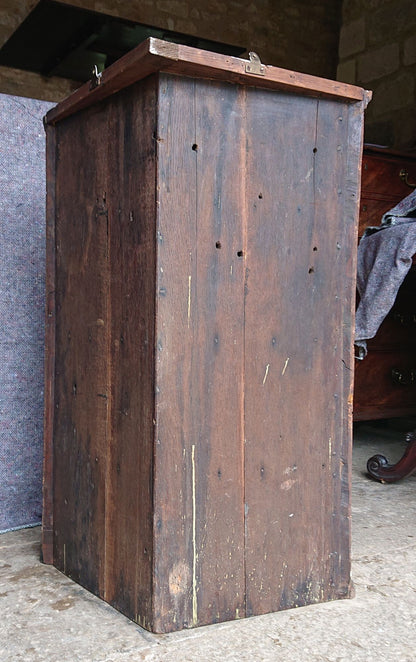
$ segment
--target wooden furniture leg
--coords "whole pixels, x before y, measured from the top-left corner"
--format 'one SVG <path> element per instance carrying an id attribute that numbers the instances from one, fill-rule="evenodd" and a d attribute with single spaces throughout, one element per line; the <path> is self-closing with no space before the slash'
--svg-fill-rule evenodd
<path id="1" fill-rule="evenodd" d="M 416 429 L 406 435 L 406 440 L 408 445 L 401 459 L 395 465 L 390 465 L 385 456 L 378 454 L 371 457 L 367 463 L 367 471 L 371 477 L 382 482 L 392 483 L 409 476 L 416 471 Z"/>

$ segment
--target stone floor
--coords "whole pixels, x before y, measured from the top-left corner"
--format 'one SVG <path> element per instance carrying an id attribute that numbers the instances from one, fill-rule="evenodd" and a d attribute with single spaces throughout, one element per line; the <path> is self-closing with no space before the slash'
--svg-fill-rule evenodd
<path id="1" fill-rule="evenodd" d="M 318 605 L 166 635 L 152 635 L 129 621 L 110 607 L 69 580 L 55 569 L 39 563 L 39 527 L 0 535 L 0 662 L 139 662 L 238 662 L 353 662 L 358 661 L 415 662 L 416 653 L 416 475 L 396 484 L 388 485 L 371 481 L 365 475 L 366 459 L 376 452 L 383 452 L 391 461 L 399 457 L 403 449 L 403 432 L 397 423 L 383 422 L 374 425 L 360 424 L 355 431 L 353 478 L 353 577 L 356 593 L 353 599 Z"/>

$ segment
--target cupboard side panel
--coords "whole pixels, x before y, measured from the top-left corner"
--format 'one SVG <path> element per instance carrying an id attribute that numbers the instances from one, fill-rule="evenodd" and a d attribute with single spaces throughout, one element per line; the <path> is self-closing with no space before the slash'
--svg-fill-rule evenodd
<path id="1" fill-rule="evenodd" d="M 108 143 L 107 123 L 104 114 L 92 108 L 88 113 L 71 118 L 57 126 L 56 203 L 56 339 L 54 459 L 54 562 L 60 570 L 96 594 L 102 595 L 104 588 L 105 538 L 105 485 L 107 454 L 107 420 L 109 401 L 108 367 L 109 323 L 108 209 L 106 203 L 107 177 L 107 160 L 106 147 Z"/>
<path id="2" fill-rule="evenodd" d="M 350 256 L 354 249 L 353 231 L 345 232 L 343 206 L 345 171 L 345 153 L 348 143 L 347 121 L 340 119 L 341 104 L 258 91 L 248 104 L 249 170 L 248 274 L 246 306 L 246 436 L 247 572 L 247 614 L 257 614 L 345 596 L 350 581 L 346 566 L 339 574 L 339 560 L 342 554 L 349 558 L 349 539 L 343 532 L 349 525 L 344 509 L 346 457 L 344 453 L 347 433 L 344 425 L 347 402 L 344 383 L 344 324 L 351 325 L 350 300 L 344 302 L 345 278 L 348 274 Z"/>
<path id="3" fill-rule="evenodd" d="M 156 80 L 154 76 L 124 90 L 108 104 L 109 141 L 108 156 L 110 177 L 108 186 L 111 280 L 111 343 L 109 348 L 111 395 L 111 411 L 109 425 L 108 469 L 106 478 L 107 496 L 106 529 L 106 600 L 144 627 L 152 629 L 152 576 L 153 542 L 152 538 L 154 401 L 155 247 Z"/>

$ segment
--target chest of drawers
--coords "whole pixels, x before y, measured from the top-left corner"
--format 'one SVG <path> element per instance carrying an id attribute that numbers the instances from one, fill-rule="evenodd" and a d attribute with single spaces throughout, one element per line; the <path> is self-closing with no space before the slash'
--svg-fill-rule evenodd
<path id="1" fill-rule="evenodd" d="M 394 305 L 381 326 L 375 338 L 368 342 L 368 354 L 364 361 L 356 361 L 355 370 L 354 405 L 354 421 L 416 415 L 416 268 L 414 264 L 399 291 Z M 411 184 L 416 185 L 416 158 L 406 155 L 372 149 L 366 149 L 363 156 L 359 230 L 360 239 L 367 226 L 380 224 L 382 215 L 412 191 Z"/>

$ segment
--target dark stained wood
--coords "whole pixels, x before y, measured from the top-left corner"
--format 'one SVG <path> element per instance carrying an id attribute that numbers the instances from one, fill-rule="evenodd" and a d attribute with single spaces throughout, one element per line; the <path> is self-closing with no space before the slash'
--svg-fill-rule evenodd
<path id="1" fill-rule="evenodd" d="M 362 126 L 365 93 L 354 88 L 354 97 L 319 99 L 323 83 L 306 91 L 295 76 L 297 94 L 281 93 L 282 80 L 268 82 L 277 89 L 256 89 L 243 74 L 238 85 L 228 82 L 236 74 L 230 59 L 179 50 L 180 58 L 171 64 L 194 77 L 157 73 L 139 81 L 107 73 L 119 92 L 93 98 L 95 104 L 79 111 L 82 93 L 47 117 L 57 142 L 56 176 L 48 184 L 56 189 L 56 335 L 55 382 L 48 407 L 54 408 L 54 565 L 149 630 L 167 632 L 350 595 L 349 506 L 352 376 L 352 323 Z M 222 61 L 224 81 L 205 79 L 204 72 L 218 71 Z"/>
<path id="2" fill-rule="evenodd" d="M 156 575 L 164 579 L 156 589 L 156 602 L 160 602 L 158 629 L 172 627 L 179 614 L 185 625 L 192 626 L 233 618 L 244 614 L 244 524 L 242 447 L 243 443 L 243 409 L 244 260 L 237 255 L 244 245 L 240 221 L 244 199 L 234 182 L 241 177 L 241 141 L 244 89 L 171 77 L 161 77 L 161 103 L 158 132 L 160 197 L 158 232 L 159 242 L 158 282 L 157 443 L 155 477 L 156 511 Z M 166 477 L 165 466 L 174 466 L 176 470 Z M 173 209 L 177 222 L 172 223 Z"/>
<path id="3" fill-rule="evenodd" d="M 402 169 L 408 173 L 409 181 L 416 182 L 416 158 L 409 155 L 391 152 L 387 150 L 375 150 L 367 149 L 363 155 L 362 172 L 362 192 L 360 204 L 359 236 L 361 237 L 366 227 L 380 225 L 382 215 L 410 193 L 412 188 L 407 185 L 400 176 Z"/>
<path id="4" fill-rule="evenodd" d="M 154 293 L 156 265 L 155 227 L 156 125 L 157 87 L 155 78 L 149 78 L 121 92 L 117 97 L 109 99 L 109 107 L 102 112 L 107 114 L 109 129 L 108 159 L 110 164 L 107 197 L 109 220 L 109 250 L 111 305 L 110 317 L 111 337 L 109 345 L 109 392 L 111 396 L 109 407 L 109 435 L 106 486 L 106 558 L 105 599 L 144 627 L 152 629 L 153 497 L 152 475 L 153 457 L 154 421 L 155 299 Z"/>
<path id="5" fill-rule="evenodd" d="M 299 93 L 304 95 L 338 99 L 352 103 L 362 101 L 366 104 L 371 100 L 371 93 L 361 88 L 337 81 L 332 81 L 271 66 L 265 65 L 265 75 L 257 75 L 246 71 L 247 60 L 229 56 L 223 56 L 216 53 L 167 42 L 151 37 L 121 58 L 113 65 L 102 73 L 99 85 L 93 88 L 88 82 L 47 114 L 48 123 L 56 123 L 69 115 L 101 100 L 138 80 L 160 71 L 202 78 L 212 78 L 240 84 L 277 89 Z"/>
<path id="6" fill-rule="evenodd" d="M 354 420 L 358 421 L 401 416 L 413 416 L 416 412 L 416 381 L 408 377 L 416 368 L 415 302 L 416 288 L 416 271 L 414 266 L 405 279 L 398 293 L 393 307 L 381 325 L 374 339 L 368 340 L 368 355 L 364 360 L 356 361 L 355 370 L 354 401 Z M 360 205 L 359 235 L 361 236 L 369 225 L 379 226 L 381 222 L 382 215 L 410 193 L 412 189 L 403 182 L 399 175 L 403 169 L 407 172 L 411 181 L 416 180 L 416 159 L 407 154 L 367 148 L 364 153 L 362 164 L 362 191 Z M 402 375 L 403 379 L 399 379 L 396 375 Z"/>
<path id="7" fill-rule="evenodd" d="M 194 422 L 197 442 L 195 459 L 197 484 L 196 539 L 198 552 L 197 567 L 197 624 L 234 619 L 245 614 L 244 475 L 244 294 L 246 239 L 246 184 L 246 91 L 244 87 L 197 81 L 195 91 L 197 223 L 197 246 L 196 283 L 193 311 L 195 316 L 193 393 L 199 393 L 199 410 Z"/>
<path id="8" fill-rule="evenodd" d="M 154 382 L 152 370 L 154 361 L 155 201 L 154 193 L 156 144 L 156 89 L 154 79 L 149 79 L 111 99 L 100 108 L 89 110 L 80 117 L 61 123 L 57 130 L 59 157 L 57 168 L 58 207 L 57 212 L 57 326 L 56 387 L 54 501 L 55 563 L 61 570 L 144 626 L 151 627 L 152 563 L 152 467 L 154 424 Z M 79 149 L 80 143 L 87 149 L 86 155 Z"/>
<path id="9" fill-rule="evenodd" d="M 399 416 L 411 416 L 415 414 L 416 383 L 411 377 L 412 370 L 416 377 L 416 344 L 411 348 L 404 346 L 381 350 L 369 348 L 369 353 L 363 361 L 358 361 L 355 370 L 355 398 L 354 421 L 371 420 Z M 399 373 L 403 377 L 400 381 Z"/>
<path id="10" fill-rule="evenodd" d="M 103 595 L 105 575 L 105 490 L 107 470 L 108 412 L 110 393 L 108 354 L 110 331 L 110 288 L 107 188 L 109 163 L 107 157 L 109 138 L 106 116 L 93 108 L 82 116 L 70 118 L 59 126 L 57 132 L 56 199 L 56 330 L 54 457 L 53 485 L 54 499 L 54 563 L 59 569 L 96 594 Z"/>
<path id="11" fill-rule="evenodd" d="M 194 93 L 195 81 L 191 79 L 178 80 L 171 78 L 162 80 L 159 85 L 159 114 L 156 140 L 158 148 L 157 199 L 158 214 L 156 235 L 158 258 L 155 292 L 156 296 L 156 337 L 155 388 L 156 397 L 155 416 L 154 501 L 154 571 L 156 580 L 154 586 L 154 631 L 161 632 L 192 626 L 196 616 L 196 512 L 197 496 L 196 467 L 199 462 L 195 428 L 198 424 L 200 392 L 194 392 L 194 373 L 200 367 L 194 363 L 197 230 L 196 154 L 192 149 L 195 139 Z"/>
<path id="12" fill-rule="evenodd" d="M 347 213 L 349 183 L 356 196 L 357 174 L 348 182 L 345 148 L 349 122 L 348 111 L 333 103 L 257 92 L 248 108 L 249 161 L 248 172 L 248 221 L 247 288 L 245 317 L 246 339 L 246 408 L 247 614 L 292 607 L 348 595 L 349 587 L 348 531 L 349 455 L 348 439 L 350 432 L 348 402 L 352 388 L 351 329 L 344 330 L 344 322 L 351 314 L 353 291 L 349 260 L 354 251 L 356 215 Z"/>
<path id="13" fill-rule="evenodd" d="M 387 459 L 382 455 L 376 455 L 370 458 L 367 463 L 367 471 L 371 477 L 384 483 L 392 483 L 412 475 L 416 470 L 416 434 L 414 430 L 413 432 L 407 434 L 407 439 L 408 445 L 403 455 L 398 462 L 393 465 L 389 464 Z"/>
<path id="14" fill-rule="evenodd" d="M 42 559 L 45 564 L 53 564 L 53 437 L 55 376 L 54 372 L 55 360 L 55 178 L 56 154 L 55 131 L 50 127 L 46 127 L 47 168 L 46 172 L 47 184 L 46 215 L 46 298 L 45 321 L 45 377 L 44 406 L 44 448 L 43 471 L 42 546 Z"/>

